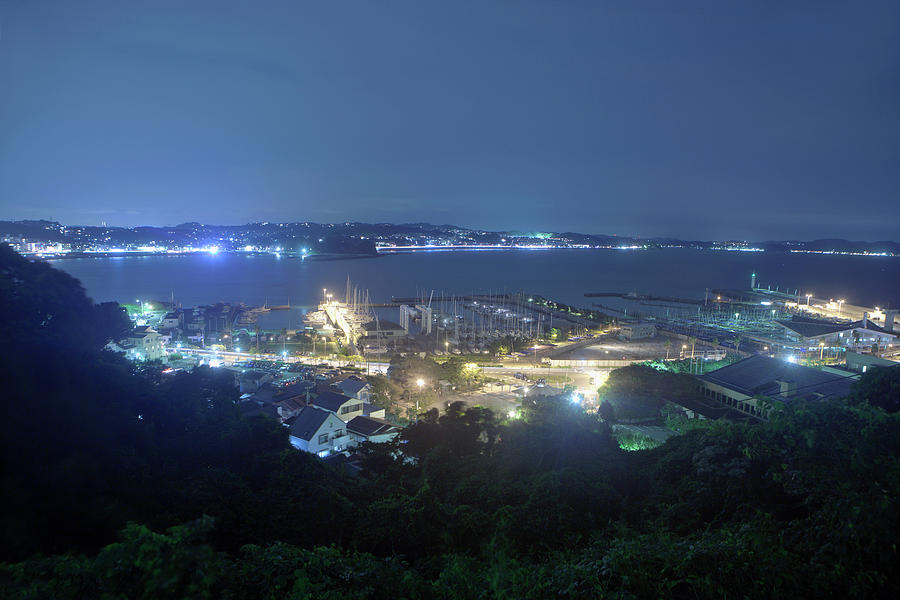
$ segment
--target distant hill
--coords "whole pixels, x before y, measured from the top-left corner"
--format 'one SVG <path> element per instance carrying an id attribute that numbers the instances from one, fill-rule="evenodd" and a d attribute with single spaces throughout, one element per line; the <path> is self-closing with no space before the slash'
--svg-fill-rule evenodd
<path id="1" fill-rule="evenodd" d="M 553 245 L 561 247 L 595 246 L 600 247 L 634 246 L 655 247 L 688 247 L 700 249 L 734 249 L 757 248 L 772 252 L 809 251 L 816 252 L 875 253 L 900 254 L 900 243 L 892 241 L 868 242 L 835 239 L 766 241 L 758 242 L 735 240 L 685 240 L 669 237 L 650 238 L 571 232 L 557 232 L 487 231 L 446 224 L 438 225 L 427 223 L 369 223 L 351 222 L 324 224 L 309 222 L 276 223 L 262 222 L 239 225 L 211 225 L 192 222 L 169 226 L 110 227 L 94 226 L 66 226 L 54 221 L 39 220 L 0 221 L 0 237 L 9 241 L 28 241 L 70 244 L 73 249 L 93 248 L 104 244 L 109 247 L 134 247 L 150 245 L 172 247 L 198 247 L 214 245 L 223 250 L 235 250 L 250 247 L 264 249 L 282 248 L 286 252 L 300 252 L 338 254 L 375 254 L 376 244 L 401 246 L 416 245 Z"/>

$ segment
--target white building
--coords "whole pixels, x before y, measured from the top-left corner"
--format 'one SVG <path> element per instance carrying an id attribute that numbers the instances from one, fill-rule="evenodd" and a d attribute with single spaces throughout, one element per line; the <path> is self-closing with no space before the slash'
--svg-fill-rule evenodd
<path id="1" fill-rule="evenodd" d="M 634 323 L 622 324 L 620 327 L 619 337 L 626 340 L 632 340 L 650 338 L 655 337 L 656 333 L 656 326 L 652 323 L 640 322 L 642 323 Z"/>
<path id="2" fill-rule="evenodd" d="M 108 344 L 107 348 L 117 352 L 121 352 L 125 353 L 126 357 L 132 360 L 159 360 L 164 359 L 166 355 L 162 336 L 150 327 L 143 327 L 132 330 L 127 337 L 115 343 Z"/>
<path id="3" fill-rule="evenodd" d="M 295 418 L 290 428 L 289 442 L 299 450 L 311 453 L 323 458 L 333 454 L 345 451 L 351 445 L 351 439 L 347 432 L 346 424 L 331 412 L 314 407 L 304 407 Z"/>
<path id="4" fill-rule="evenodd" d="M 865 315 L 862 320 L 850 323 L 836 323 L 819 319 L 795 316 L 790 320 L 780 320 L 775 322 L 783 327 L 785 336 L 795 347 L 816 352 L 821 345 L 827 348 L 840 347 L 867 350 L 877 344 L 880 349 L 888 348 L 897 343 L 897 336 L 874 324 Z"/>

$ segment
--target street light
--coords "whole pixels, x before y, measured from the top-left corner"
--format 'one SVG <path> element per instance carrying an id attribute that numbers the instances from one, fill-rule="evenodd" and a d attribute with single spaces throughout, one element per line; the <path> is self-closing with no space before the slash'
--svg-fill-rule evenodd
<path id="1" fill-rule="evenodd" d="M 419 398 L 417 394 L 416 398 L 415 413 L 415 422 L 417 423 L 418 419 L 419 407 Z M 424 379 L 419 378 L 415 381 L 420 393 L 425 383 Z"/>
<path id="2" fill-rule="evenodd" d="M 809 308 L 810 304 L 810 299 L 812 295 L 813 294 L 806 294 L 807 301 L 807 305 Z"/>
<path id="3" fill-rule="evenodd" d="M 838 305 L 838 316 L 841 316 L 842 308 L 842 304 L 846 301 L 844 300 L 839 300 L 837 301 Z"/>

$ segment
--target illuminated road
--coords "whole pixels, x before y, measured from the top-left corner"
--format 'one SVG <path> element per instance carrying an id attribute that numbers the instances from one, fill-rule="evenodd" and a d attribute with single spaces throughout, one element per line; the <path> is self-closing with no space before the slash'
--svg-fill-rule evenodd
<path id="1" fill-rule="evenodd" d="M 593 399 L 596 395 L 597 387 L 603 383 L 608 375 L 609 369 L 598 369 L 582 368 L 574 369 L 552 368 L 545 365 L 538 365 L 523 362 L 506 366 L 490 366 L 480 367 L 485 376 L 500 380 L 506 387 L 528 385 L 527 381 L 515 378 L 515 373 L 523 373 L 532 383 L 541 378 L 547 379 L 548 386 L 563 387 L 566 381 L 575 386 L 576 390 L 588 399 Z M 261 360 L 280 361 L 293 364 L 298 363 L 311 366 L 325 364 L 332 368 L 348 367 L 348 361 L 342 360 L 309 357 L 285 356 L 274 354 L 256 354 L 243 352 L 219 351 L 208 349 L 184 348 L 174 349 L 181 354 L 222 360 L 226 366 L 243 361 Z M 368 366 L 368 374 L 386 374 L 391 363 L 370 361 L 366 363 L 357 363 L 353 365 L 364 369 Z M 492 393 L 497 390 L 493 389 L 484 393 Z"/>

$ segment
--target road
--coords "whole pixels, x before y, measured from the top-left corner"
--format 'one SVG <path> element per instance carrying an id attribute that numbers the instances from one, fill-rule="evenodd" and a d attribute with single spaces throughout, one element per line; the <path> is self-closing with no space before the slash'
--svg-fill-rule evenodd
<path id="1" fill-rule="evenodd" d="M 597 389 L 605 380 L 610 370 L 583 368 L 575 369 L 553 368 L 546 365 L 536 365 L 528 360 L 520 363 L 501 366 L 486 366 L 481 368 L 484 376 L 495 381 L 480 391 L 462 394 L 451 393 L 441 397 L 440 404 L 460 400 L 471 405 L 484 405 L 498 412 L 505 413 L 519 404 L 523 386 L 529 386 L 539 379 L 544 378 L 548 385 L 561 388 L 567 383 L 574 385 L 577 393 L 581 394 L 587 403 L 596 402 Z M 284 356 L 276 354 L 257 354 L 189 348 L 179 348 L 178 352 L 188 355 L 221 360 L 223 365 L 231 365 L 237 362 L 252 360 L 268 360 L 313 365 L 326 364 L 332 367 L 346 367 L 348 361 L 310 357 Z M 368 374 L 386 374 L 391 363 L 370 361 L 364 364 L 368 367 Z M 522 373 L 528 380 L 516 379 L 516 373 Z M 429 407 L 419 407 L 424 411 Z"/>

